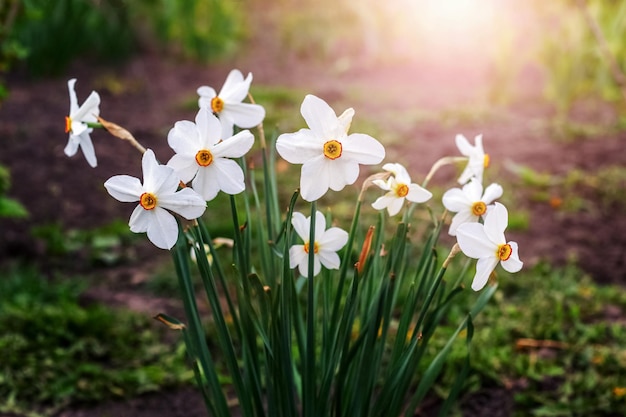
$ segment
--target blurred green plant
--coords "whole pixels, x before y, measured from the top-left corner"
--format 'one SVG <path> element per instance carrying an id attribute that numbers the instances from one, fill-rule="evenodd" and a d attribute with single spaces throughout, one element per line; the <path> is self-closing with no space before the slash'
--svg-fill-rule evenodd
<path id="1" fill-rule="evenodd" d="M 17 218 L 23 218 L 28 216 L 28 212 L 24 206 L 16 200 L 13 199 L 6 196 L 10 187 L 11 183 L 10 171 L 4 166 L 0 164 L 0 218 L 6 217 Z"/>
<path id="2" fill-rule="evenodd" d="M 184 350 L 180 345 L 173 353 L 171 346 L 160 343 L 163 334 L 161 327 L 146 317 L 127 311 L 114 311 L 97 304 L 84 305 L 79 296 L 85 287 L 82 280 L 50 279 L 43 276 L 33 268 L 14 264 L 8 268 L 0 281 L 0 401 L 0 413 L 15 413 L 24 414 L 35 411 L 48 415 L 71 403 L 96 401 L 114 397 L 136 396 L 141 393 L 189 382 L 194 378 L 184 361 Z"/>

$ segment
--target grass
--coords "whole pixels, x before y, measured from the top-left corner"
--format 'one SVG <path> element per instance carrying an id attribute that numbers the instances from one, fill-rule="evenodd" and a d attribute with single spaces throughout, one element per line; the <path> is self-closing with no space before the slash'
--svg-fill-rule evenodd
<path id="1" fill-rule="evenodd" d="M 100 401 L 115 397 L 131 396 L 189 382 L 193 377 L 184 360 L 184 349 L 163 343 L 163 329 L 148 317 L 127 311 L 115 310 L 97 304 L 83 305 L 80 298 L 84 286 L 79 279 L 47 279 L 32 267 L 12 265 L 0 281 L 0 355 L 3 359 L 0 363 L 0 411 L 24 414 L 36 412 L 47 415 L 71 403 Z"/>

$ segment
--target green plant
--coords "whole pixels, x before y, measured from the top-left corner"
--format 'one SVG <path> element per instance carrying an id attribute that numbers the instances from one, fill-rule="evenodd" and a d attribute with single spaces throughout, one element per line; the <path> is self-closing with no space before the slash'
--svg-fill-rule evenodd
<path id="1" fill-rule="evenodd" d="M 43 411 L 47 414 L 70 403 L 96 401 L 114 397 L 130 396 L 188 382 L 193 378 L 184 362 L 183 350 L 172 353 L 172 348 L 160 342 L 163 334 L 148 318 L 128 311 L 114 311 L 97 304 L 86 304 L 80 298 L 85 286 L 79 279 L 61 280 L 44 277 L 33 268 L 20 265 L 7 266 L 0 283 L 0 357 L 0 412 Z"/>
<path id="2" fill-rule="evenodd" d="M 11 184 L 10 171 L 4 166 L 0 164 L 0 218 L 4 217 L 23 218 L 28 216 L 28 212 L 24 206 L 16 200 L 6 196 Z"/>

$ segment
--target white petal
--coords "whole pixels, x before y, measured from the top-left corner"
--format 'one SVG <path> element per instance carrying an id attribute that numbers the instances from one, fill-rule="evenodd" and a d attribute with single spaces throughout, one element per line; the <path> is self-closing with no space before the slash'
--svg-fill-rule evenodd
<path id="1" fill-rule="evenodd" d="M 406 199 L 411 202 L 418 203 L 422 203 L 428 201 L 432 196 L 431 192 L 416 184 L 409 184 L 409 191 L 407 195 L 406 194 Z"/>
<path id="2" fill-rule="evenodd" d="M 229 115 L 223 115 L 223 114 L 219 116 L 219 118 L 221 126 L 221 138 L 229 138 L 233 136 L 234 132 L 234 121 L 227 116 Z"/>
<path id="3" fill-rule="evenodd" d="M 292 220 L 291 222 L 296 232 L 301 239 L 306 243 L 309 239 L 310 222 L 302 213 L 298 212 L 294 212 L 292 216 Z"/>
<path id="4" fill-rule="evenodd" d="M 84 122 L 93 122 L 97 121 L 97 117 L 99 114 L 99 110 L 100 98 L 97 92 L 93 91 L 75 113 L 70 116 L 73 119 Z"/>
<path id="5" fill-rule="evenodd" d="M 321 250 L 316 254 L 319 258 L 322 265 L 328 269 L 338 269 L 340 266 L 340 258 L 336 252 L 330 251 Z"/>
<path id="6" fill-rule="evenodd" d="M 373 180 L 372 183 L 382 189 L 382 190 L 389 191 L 391 190 L 391 178 L 386 181 L 379 179 Z"/>
<path id="7" fill-rule="evenodd" d="M 201 143 L 200 134 L 195 123 L 186 120 L 176 122 L 173 128 L 169 131 L 167 139 L 169 146 L 178 154 L 195 157 L 196 153 L 202 148 Z"/>
<path id="8" fill-rule="evenodd" d="M 300 182 L 301 194 L 304 199 L 309 202 L 317 200 L 323 196 L 328 191 L 330 184 L 330 179 L 328 170 L 325 161 L 326 158 L 322 155 L 319 156 L 308 161 L 302 165 Z"/>
<path id="9" fill-rule="evenodd" d="M 347 133 L 350 127 L 355 112 L 353 108 L 347 108 L 338 118 L 339 123 L 344 132 Z"/>
<path id="10" fill-rule="evenodd" d="M 346 185 L 350 185 L 356 182 L 359 172 L 359 166 L 356 162 L 349 160 L 344 160 L 340 158 L 335 160 L 330 160 L 326 158 L 324 162 L 329 176 L 329 187 L 335 191 L 341 191 Z"/>
<path id="11" fill-rule="evenodd" d="M 69 157 L 75 155 L 79 147 L 80 141 L 80 137 L 76 135 L 70 133 L 69 137 L 68 142 L 64 149 L 64 153 Z"/>
<path id="12" fill-rule="evenodd" d="M 458 212 L 466 210 L 470 207 L 473 202 L 469 200 L 466 194 L 461 189 L 457 188 L 452 188 L 445 192 L 442 198 L 442 202 L 445 208 L 449 211 L 454 212 Z"/>
<path id="13" fill-rule="evenodd" d="M 490 204 L 495 200 L 501 197 L 503 193 L 503 189 L 499 184 L 493 183 L 492 182 L 485 190 L 482 200 L 485 204 Z"/>
<path id="14" fill-rule="evenodd" d="M 471 178 L 468 183 L 463 186 L 463 192 L 467 197 L 469 202 L 472 203 L 479 201 L 481 201 L 483 190 L 482 183 L 475 178 Z"/>
<path id="15" fill-rule="evenodd" d="M 254 143 L 254 137 L 248 130 L 244 130 L 231 137 L 224 140 L 213 147 L 212 152 L 215 158 L 225 157 L 230 158 L 238 158 L 244 156 L 252 147 Z"/>
<path id="16" fill-rule="evenodd" d="M 516 242 L 511 241 L 507 243 L 511 246 L 512 252 L 509 258 L 505 261 L 501 262 L 502 267 L 508 272 L 513 273 L 517 272 L 521 270 L 523 266 L 523 262 L 519 259 L 518 250 L 518 246 Z"/>
<path id="17" fill-rule="evenodd" d="M 385 150 L 382 144 L 372 137 L 368 135 L 355 133 L 348 136 L 342 141 L 342 158 L 348 158 L 360 163 L 358 164 L 372 165 L 380 163 L 385 158 Z"/>
<path id="18" fill-rule="evenodd" d="M 320 237 L 323 237 L 326 229 L 326 220 L 324 216 L 320 211 L 316 211 L 315 216 L 315 227 L 314 242 L 318 242 Z"/>
<path id="19" fill-rule="evenodd" d="M 325 231 L 320 239 L 316 239 L 320 248 L 326 251 L 331 251 L 336 252 L 343 248 L 346 244 L 348 240 L 348 233 L 344 230 L 340 228 L 336 227 L 332 227 Z"/>
<path id="20" fill-rule="evenodd" d="M 401 210 L 404 204 L 404 198 L 394 198 L 388 206 L 387 208 L 389 216 L 394 216 L 398 214 Z"/>
<path id="21" fill-rule="evenodd" d="M 488 281 L 489 277 L 498 263 L 498 260 L 495 256 L 478 259 L 476 266 L 476 272 L 471 286 L 474 291 L 479 291 L 485 286 Z"/>
<path id="22" fill-rule="evenodd" d="M 201 147 L 196 150 L 204 149 L 208 149 L 217 143 L 222 139 L 222 128 L 220 120 L 206 107 L 202 107 L 197 114 L 195 120 L 199 137 L 199 145 Z"/>
<path id="23" fill-rule="evenodd" d="M 307 95 L 303 101 L 301 108 L 301 113 L 308 126 L 318 137 L 325 138 L 326 140 L 337 139 L 337 135 L 345 133 L 343 126 L 340 124 L 335 112 L 325 101 L 313 95 Z"/>
<path id="24" fill-rule="evenodd" d="M 474 174 L 468 163 L 468 164 L 463 171 L 457 180 L 459 184 L 466 184 L 473 176 L 474 178 Z"/>
<path id="25" fill-rule="evenodd" d="M 377 210 L 381 210 L 384 209 L 390 205 L 397 197 L 392 193 L 388 193 L 378 198 L 377 199 L 377 200 L 372 203 L 372 207 Z"/>
<path id="26" fill-rule="evenodd" d="M 151 212 L 151 218 L 148 225 L 147 234 L 149 240 L 156 246 L 162 249 L 171 249 L 175 244 L 178 238 L 178 226 L 174 216 L 165 210 L 159 207 L 155 207 Z"/>
<path id="27" fill-rule="evenodd" d="M 238 70 L 233 68 L 228 75 L 218 95 L 223 100 L 228 103 L 241 102 L 247 96 L 250 85 L 252 81 L 252 75 L 250 72 L 244 81 L 243 74 Z"/>
<path id="28" fill-rule="evenodd" d="M 206 208 L 206 201 L 195 191 L 189 188 L 184 188 L 171 195 L 161 196 L 158 199 L 158 204 L 159 206 L 174 212 L 189 220 L 198 218 L 203 214 Z"/>
<path id="29" fill-rule="evenodd" d="M 199 98 L 199 107 L 206 107 L 211 108 L 211 100 L 218 95 L 213 88 L 206 86 L 202 86 L 197 89 L 197 93 L 200 97 Z"/>
<path id="30" fill-rule="evenodd" d="M 223 158 L 215 159 L 212 165 L 213 169 L 216 170 L 216 177 L 221 191 L 231 195 L 237 194 L 245 190 L 244 175 L 240 166 L 233 160 Z"/>
<path id="31" fill-rule="evenodd" d="M 491 242 L 485 233 L 483 225 L 478 223 L 464 223 L 458 227 L 456 231 L 457 235 L 457 241 L 463 253 L 468 257 L 476 259 L 495 256 L 498 244 Z"/>
<path id="32" fill-rule="evenodd" d="M 395 177 L 397 182 L 408 184 L 412 182 L 407 171 L 401 164 L 397 163 L 388 163 L 383 165 L 383 169 L 387 171 L 392 173 Z"/>
<path id="33" fill-rule="evenodd" d="M 243 128 L 251 128 L 260 125 L 265 117 L 265 110 L 261 105 L 248 103 L 237 103 L 235 104 L 226 104 L 221 115 L 228 118 L 233 121 L 236 126 Z"/>
<path id="34" fill-rule="evenodd" d="M 73 114 L 78 111 L 79 106 L 78 105 L 77 96 L 75 90 L 75 84 L 77 80 L 74 78 L 69 80 L 68 81 L 68 86 L 70 101 L 70 110 L 68 114 L 71 116 Z"/>
<path id="35" fill-rule="evenodd" d="M 198 172 L 199 166 L 196 162 L 195 157 L 191 157 L 186 155 L 176 154 L 167 162 L 167 166 L 175 170 L 176 174 L 183 183 L 186 183 L 192 180 Z"/>
<path id="36" fill-rule="evenodd" d="M 150 223 L 152 220 L 153 214 L 151 211 L 143 209 L 142 205 L 137 205 L 133 211 L 130 218 L 129 223 L 130 230 L 135 233 L 143 233 L 147 231 Z"/>
<path id="37" fill-rule="evenodd" d="M 302 129 L 296 133 L 282 134 L 278 137 L 276 144 L 276 149 L 279 155 L 288 162 L 294 164 L 302 164 L 311 159 L 323 155 L 323 146 L 324 142 L 319 140 L 309 129 Z"/>
<path id="38" fill-rule="evenodd" d="M 140 196 L 144 191 L 139 179 L 128 175 L 119 175 L 109 178 L 104 184 L 104 186 L 110 195 L 119 201 L 124 202 L 132 202 L 139 201 Z"/>
<path id="39" fill-rule="evenodd" d="M 472 152 L 474 151 L 474 148 L 465 137 L 461 134 L 457 134 L 455 138 L 455 142 L 457 147 L 462 155 L 467 156 L 469 157 Z"/>
<path id="40" fill-rule="evenodd" d="M 81 139 L 79 143 L 85 158 L 91 167 L 97 167 L 97 160 L 94 147 L 91 139 L 89 133 L 85 132 L 81 135 Z"/>
<path id="41" fill-rule="evenodd" d="M 472 222 L 478 222 L 478 217 L 472 214 L 470 210 L 465 209 L 458 212 L 452 219 L 449 230 L 449 235 L 454 236 L 457 234 L 456 232 L 458 228 L 461 224 Z"/>
<path id="42" fill-rule="evenodd" d="M 204 200 L 209 201 L 215 198 L 219 192 L 220 188 L 218 180 L 218 171 L 211 166 L 206 167 L 200 167 L 195 177 L 192 182 L 193 189 L 201 195 Z"/>
<path id="43" fill-rule="evenodd" d="M 504 231 L 508 225 L 508 210 L 500 203 L 496 202 L 494 206 L 488 210 L 484 217 L 484 229 L 486 234 L 493 243 L 502 244 L 506 243 Z"/>
<path id="44" fill-rule="evenodd" d="M 290 268 L 294 268 L 299 265 L 303 263 L 306 265 L 307 259 L 308 254 L 304 250 L 304 245 L 292 245 L 289 250 L 289 254 Z"/>

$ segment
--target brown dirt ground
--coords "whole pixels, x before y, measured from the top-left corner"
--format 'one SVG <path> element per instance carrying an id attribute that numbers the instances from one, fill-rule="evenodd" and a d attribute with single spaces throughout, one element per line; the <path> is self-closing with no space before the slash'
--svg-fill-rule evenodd
<path id="1" fill-rule="evenodd" d="M 140 176 L 139 156 L 123 143 L 103 143 L 112 139 L 97 131 L 93 136 L 100 166 L 92 171 L 80 155 L 69 159 L 62 153 L 67 139 L 63 129 L 68 104 L 66 79 L 78 77 L 77 90 L 80 102 L 95 88 L 102 97 L 101 116 L 127 128 L 164 161 L 172 154 L 164 138 L 175 121 L 195 116 L 180 104 L 194 94 L 195 88 L 203 84 L 219 87 L 231 67 L 254 72 L 255 84 L 301 87 L 334 103 L 344 103 L 348 91 L 361 91 L 362 101 L 349 104 L 357 111 L 355 119 L 409 109 L 424 109 L 433 114 L 483 103 L 493 69 L 485 64 L 460 65 L 453 70 L 443 68 L 435 57 L 389 62 L 373 61 L 355 56 L 344 70 L 273 49 L 258 50 L 268 40 L 257 37 L 240 57 L 223 63 L 208 65 L 193 64 L 147 51 L 120 67 L 96 67 L 80 61 L 72 65 L 65 78 L 33 80 L 20 71 L 9 75 L 10 98 L 0 107 L 0 162 L 10 167 L 14 182 L 10 193 L 27 207 L 31 215 L 27 221 L 0 220 L 0 261 L 18 257 L 44 263 L 42 245 L 28 236 L 31 226 L 58 222 L 65 228 L 90 229 L 130 215 L 130 208 L 110 198 L 101 185 L 111 176 L 121 173 Z M 426 173 L 435 160 L 446 155 L 457 155 L 453 139 L 458 132 L 469 138 L 482 132 L 486 149 L 508 179 L 515 177 L 505 168 L 510 161 L 532 167 L 537 171 L 563 174 L 575 168 L 593 171 L 612 165 L 626 166 L 625 133 L 607 133 L 591 140 L 553 141 L 545 124 L 554 111 L 542 98 L 542 72 L 532 65 L 520 71 L 513 87 L 514 100 L 508 105 L 490 108 L 486 119 L 444 123 L 434 118 L 400 120 L 384 127 L 407 140 L 390 147 L 388 160 L 394 157 L 408 165 L 413 173 Z M 594 207 L 576 212 L 559 211 L 546 203 L 526 201 L 520 204 L 531 213 L 529 230 L 507 233 L 508 238 L 519 242 L 521 258 L 529 265 L 544 259 L 560 265 L 573 257 L 598 283 L 626 283 L 626 216 L 623 207 Z M 133 399 L 60 412 L 61 417 L 102 416 L 205 416 L 203 404 L 195 391 L 186 389 L 172 393 L 149 395 Z M 137 290 L 147 261 L 165 258 L 168 254 L 142 242 L 132 263 L 115 270 L 91 270 L 96 285 L 109 291 L 99 291 L 101 300 L 153 313 L 153 307 Z M 510 415 L 513 393 L 494 390 L 480 393 L 473 405 L 466 406 L 466 416 Z M 580 118 L 601 121 L 612 115 L 600 107 L 584 108 Z M 447 168 L 441 172 L 440 180 L 452 180 L 456 172 Z"/>

